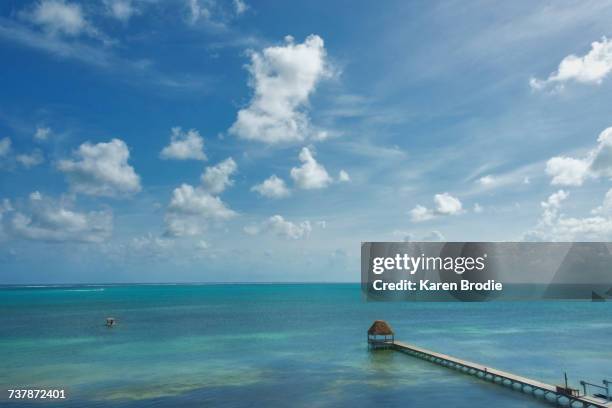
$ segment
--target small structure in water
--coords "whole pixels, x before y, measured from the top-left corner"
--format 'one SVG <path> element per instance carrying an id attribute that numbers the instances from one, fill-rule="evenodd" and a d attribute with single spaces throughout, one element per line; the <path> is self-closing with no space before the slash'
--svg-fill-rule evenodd
<path id="1" fill-rule="evenodd" d="M 114 327 L 116 323 L 116 322 L 115 318 L 111 317 L 107 317 L 106 320 L 106 324 L 104 324 L 108 327 Z"/>
<path id="2" fill-rule="evenodd" d="M 555 402 L 557 406 L 588 408 L 612 408 L 612 393 L 610 389 L 611 381 L 603 379 L 603 385 L 588 383 L 584 381 L 579 382 L 583 388 L 583 394 L 568 385 L 567 378 L 564 385 L 555 386 L 536 380 L 514 374 L 426 349 L 410 344 L 394 340 L 394 335 L 390 326 L 384 321 L 375 321 L 368 331 L 368 344 L 370 348 L 386 348 L 437 364 L 480 379 L 531 395 L 536 398 L 551 402 Z M 598 389 L 597 393 L 591 395 L 587 393 L 587 387 Z"/>
<path id="3" fill-rule="evenodd" d="M 394 343 L 394 333 L 392 329 L 389 324 L 385 321 L 381 320 L 376 320 L 371 326 L 368 330 L 368 346 L 370 349 L 391 348 Z"/>

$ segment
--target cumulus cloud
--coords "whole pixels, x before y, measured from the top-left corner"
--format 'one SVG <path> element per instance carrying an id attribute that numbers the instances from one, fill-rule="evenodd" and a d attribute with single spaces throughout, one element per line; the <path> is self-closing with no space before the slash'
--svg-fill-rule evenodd
<path id="1" fill-rule="evenodd" d="M 594 149 L 590 150 L 586 156 L 581 158 L 576 158 L 561 156 L 554 157 L 548 160 L 546 166 L 546 174 L 552 177 L 551 182 L 552 185 L 570 186 L 581 186 L 587 178 L 592 178 L 605 177 L 612 178 L 612 127 L 609 127 L 600 133 L 597 140 L 598 144 Z"/>
<path id="2" fill-rule="evenodd" d="M 250 235 L 256 235 L 261 233 L 270 232 L 281 238 L 287 238 L 295 240 L 306 238 L 309 236 L 313 229 L 312 223 L 307 220 L 297 223 L 286 220 L 280 215 L 275 215 L 270 217 L 265 221 L 258 225 L 249 225 L 244 228 L 244 232 Z M 324 228 L 321 223 L 321 221 L 314 224 L 320 228 Z"/>
<path id="3" fill-rule="evenodd" d="M 279 236 L 294 239 L 298 239 L 306 237 L 311 233 L 312 229 L 311 223 L 308 221 L 303 221 L 298 224 L 285 220 L 281 215 L 274 215 L 268 219 L 267 224 L 268 229 Z"/>
<path id="4" fill-rule="evenodd" d="M 594 209 L 593 209 L 592 213 L 595 214 L 612 214 L 612 189 L 610 189 L 606 194 L 603 201 L 602 205 Z"/>
<path id="5" fill-rule="evenodd" d="M 111 211 L 102 211 L 80 212 L 74 209 L 72 201 L 66 199 L 56 200 L 48 198 L 37 192 L 30 193 L 27 209 L 21 210 L 15 210 L 11 208 L 3 215 L 2 220 L 4 229 L 11 237 L 31 240 L 53 242 L 101 242 L 111 237 L 113 217 Z"/>
<path id="6" fill-rule="evenodd" d="M 324 167 L 316 161 L 313 154 L 308 147 L 303 147 L 299 155 L 299 159 L 303 164 L 299 167 L 293 167 L 290 172 L 291 177 L 299 188 L 304 189 L 318 189 L 327 187 L 333 181 Z"/>
<path id="7" fill-rule="evenodd" d="M 546 174 L 552 177 L 551 183 L 552 185 L 573 186 L 581 186 L 588 175 L 590 164 L 588 160 L 559 156 L 548 160 L 546 164 Z"/>
<path id="8" fill-rule="evenodd" d="M 561 209 L 564 201 L 569 197 L 569 193 L 560 190 L 550 196 L 547 200 L 541 203 L 542 214 L 535 228 L 524 235 L 524 239 L 530 241 L 564 241 L 593 240 L 606 241 L 612 239 L 612 212 L 610 212 L 612 197 L 612 189 L 607 192 L 602 205 L 594 209 L 591 216 L 583 217 L 570 217 L 561 213 Z"/>
<path id="9" fill-rule="evenodd" d="M 417 205 L 409 212 L 411 220 L 414 222 L 421 222 L 429 220 L 434 218 L 434 211 L 426 207 L 421 205 Z"/>
<path id="10" fill-rule="evenodd" d="M 594 175 L 596 177 L 605 177 L 612 178 L 612 127 L 609 127 L 600 133 L 597 140 L 598 144 L 594 151 L 591 154 L 592 159 L 590 162 L 590 170 Z"/>
<path id="11" fill-rule="evenodd" d="M 87 142 L 82 144 L 74 154 L 74 159 L 59 160 L 58 169 L 66 174 L 72 191 L 79 193 L 97 196 L 114 196 L 132 194 L 141 191 L 140 178 L 128 163 L 130 154 L 127 145 L 121 139 L 113 139 L 109 142 L 93 144 Z"/>
<path id="12" fill-rule="evenodd" d="M 212 219 L 225 219 L 233 217 L 236 214 L 231 210 L 218 198 L 202 190 L 187 184 L 183 184 L 174 190 L 172 198 L 168 208 L 171 211 L 184 214 L 196 215 Z"/>
<path id="13" fill-rule="evenodd" d="M 11 139 L 7 137 L 0 139 L 0 157 L 6 157 L 10 153 L 11 147 Z"/>
<path id="14" fill-rule="evenodd" d="M 35 132 L 34 137 L 36 140 L 43 141 L 47 140 L 48 138 L 51 134 L 51 129 L 48 127 L 37 127 L 36 131 Z"/>
<path id="15" fill-rule="evenodd" d="M 612 235 L 612 218 L 599 216 L 578 218 L 570 217 L 565 217 L 559 218 L 558 222 L 554 229 L 550 239 L 557 241 L 593 240 L 609 240 Z"/>
<path id="16" fill-rule="evenodd" d="M 435 210 L 437 214 L 446 215 L 451 215 L 460 213 L 462 210 L 462 205 L 461 201 L 457 198 L 445 192 L 441 194 L 436 194 L 434 197 L 434 201 L 436 205 L 436 209 Z"/>
<path id="17" fill-rule="evenodd" d="M 214 166 L 207 167 L 201 177 L 202 184 L 205 190 L 213 194 L 217 194 L 223 192 L 228 187 L 232 185 L 233 181 L 230 177 L 237 171 L 237 165 L 233 159 L 230 157 Z"/>
<path id="18" fill-rule="evenodd" d="M 540 203 L 543 211 L 541 222 L 549 226 L 557 219 L 559 211 L 561 207 L 562 202 L 564 201 L 569 197 L 569 193 L 563 190 L 558 190 L 558 191 L 550 195 L 546 201 Z"/>
<path id="19" fill-rule="evenodd" d="M 572 81 L 585 84 L 600 84 L 608 75 L 612 69 L 612 42 L 605 37 L 598 41 L 592 42 L 590 51 L 584 56 L 569 55 L 562 60 L 557 70 L 550 74 L 548 78 L 543 80 L 531 78 L 530 83 L 531 88 L 535 90 L 542 90 L 554 85 L 554 90 L 559 90 L 563 89 L 565 83 Z"/>
<path id="20" fill-rule="evenodd" d="M 322 139 L 327 133 L 314 130 L 306 113 L 309 97 L 315 90 L 319 82 L 329 75 L 326 59 L 326 52 L 323 39 L 316 35 L 311 35 L 302 43 L 295 44 L 292 37 L 287 37 L 285 45 L 268 47 L 261 52 L 251 52 L 251 64 L 248 67 L 250 75 L 249 85 L 253 88 L 254 94 L 248 106 L 238 112 L 236 120 L 229 130 L 230 133 L 244 139 L 267 143 L 298 142 L 307 138 Z"/>
<path id="21" fill-rule="evenodd" d="M 338 181 L 341 182 L 350 182 L 351 180 L 351 179 L 348 173 L 344 170 L 340 170 L 338 177 Z"/>
<path id="22" fill-rule="evenodd" d="M 20 154 L 16 156 L 15 160 L 22 165 L 27 168 L 33 167 L 43 163 L 44 161 L 44 157 L 42 153 L 43 152 L 37 149 L 28 154 Z"/>
<path id="23" fill-rule="evenodd" d="M 221 221 L 229 219 L 237 215 L 234 211 L 227 207 L 221 199 L 200 188 L 195 188 L 188 184 L 183 184 L 174 190 L 172 196 L 165 218 L 166 228 L 166 235 L 175 237 L 182 236 L 198 235 L 206 228 L 209 222 Z"/>
<path id="24" fill-rule="evenodd" d="M 159 157 L 165 160 L 169 159 L 184 160 L 206 160 L 206 156 L 203 149 L 204 147 L 204 141 L 197 130 L 191 129 L 184 133 L 180 127 L 175 127 L 171 129 L 171 140 L 169 145 L 163 148 Z"/>
<path id="25" fill-rule="evenodd" d="M 435 205 L 433 209 L 420 205 L 415 206 L 409 213 L 412 221 L 415 222 L 421 222 L 429 220 L 439 216 L 454 215 L 462 213 L 463 209 L 461 201 L 457 198 L 445 192 L 434 196 L 434 203 Z"/>
<path id="26" fill-rule="evenodd" d="M 282 198 L 288 197 L 290 195 L 290 191 L 287 187 L 283 179 L 280 178 L 275 175 L 272 175 L 261 183 L 254 185 L 251 189 L 251 191 L 254 191 L 265 197 L 277 199 Z"/>

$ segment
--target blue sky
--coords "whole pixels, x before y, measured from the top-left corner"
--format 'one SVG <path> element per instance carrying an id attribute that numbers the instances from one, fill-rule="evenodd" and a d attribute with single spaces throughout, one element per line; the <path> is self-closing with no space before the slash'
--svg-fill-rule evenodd
<path id="1" fill-rule="evenodd" d="M 372 3 L 272 2 L 201 0 L 4 1 L 0 6 L 0 266 L 0 282 L 357 281 L 360 241 L 443 240 L 609 240 L 612 233 L 612 111 L 612 52 L 611 1 L 514 2 L 493 7 L 490 2 L 388 2 L 383 8 Z"/>

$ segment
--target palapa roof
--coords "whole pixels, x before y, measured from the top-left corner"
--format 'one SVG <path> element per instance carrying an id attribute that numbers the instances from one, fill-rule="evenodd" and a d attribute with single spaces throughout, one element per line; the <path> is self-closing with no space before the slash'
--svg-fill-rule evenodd
<path id="1" fill-rule="evenodd" d="M 371 335 L 393 335 L 394 333 L 392 329 L 389 324 L 385 321 L 381 320 L 376 320 L 371 326 L 368 330 L 368 334 Z"/>

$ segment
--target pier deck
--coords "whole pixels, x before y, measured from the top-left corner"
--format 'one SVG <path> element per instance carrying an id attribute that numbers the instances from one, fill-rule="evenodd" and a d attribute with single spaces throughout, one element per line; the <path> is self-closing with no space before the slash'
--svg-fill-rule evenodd
<path id="1" fill-rule="evenodd" d="M 540 397 L 550 402 L 573 407 L 581 407 L 612 408 L 612 401 L 607 401 L 602 398 L 598 398 L 587 396 L 582 396 L 568 395 L 564 393 L 558 392 L 556 386 L 493 368 L 480 364 L 460 359 L 444 354 L 432 351 L 403 342 L 395 341 L 389 344 L 392 349 L 444 366 L 455 369 L 464 373 L 516 389 L 526 393 L 531 393 L 535 398 Z"/>

